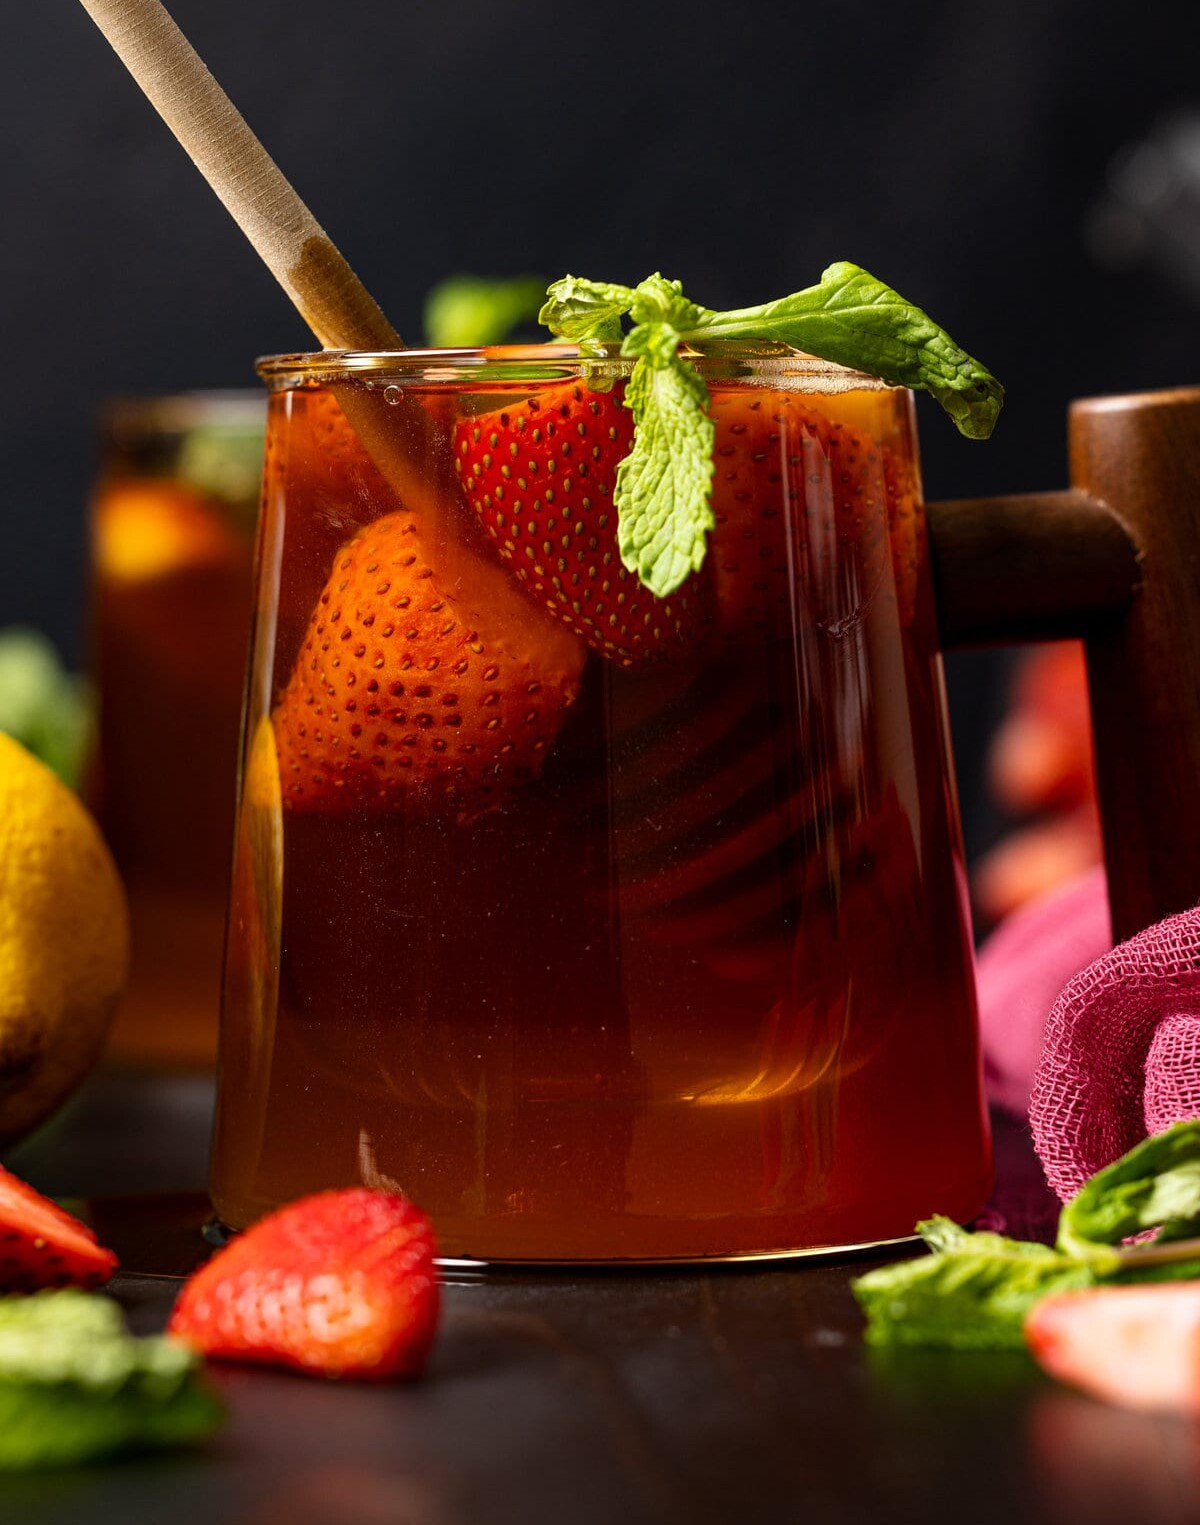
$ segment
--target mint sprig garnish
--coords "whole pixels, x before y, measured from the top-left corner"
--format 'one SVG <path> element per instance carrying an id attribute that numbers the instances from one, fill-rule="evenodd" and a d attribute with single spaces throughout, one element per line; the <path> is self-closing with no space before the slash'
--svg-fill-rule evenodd
<path id="1" fill-rule="evenodd" d="M 679 333 L 666 322 L 640 324 L 628 337 L 640 356 L 626 390 L 626 403 L 634 413 L 635 431 L 632 450 L 618 465 L 614 494 L 618 510 L 618 545 L 623 564 L 661 598 L 677 588 L 705 559 L 707 533 L 715 523 L 710 501 L 715 426 L 708 412 L 708 390 L 695 368 L 678 360 Z"/>
<path id="2" fill-rule="evenodd" d="M 127 1332 L 118 1306 L 103 1295 L 67 1290 L 0 1299 L 0 1472 L 76 1464 L 121 1453 L 197 1441 L 213 1433 L 223 1418 L 222 1406 L 201 1378 L 199 1357 L 179 1344 L 163 1337 L 136 1338 Z"/>
<path id="3" fill-rule="evenodd" d="M 1200 1121 L 1189 1121 L 1148 1139 L 1095 1175 L 1061 1211 L 1055 1247 L 1009 1239 L 993 1233 L 969 1233 L 943 1217 L 917 1225 L 932 1255 L 875 1270 L 856 1280 L 852 1289 L 868 1318 L 867 1338 L 871 1343 L 983 1349 L 1023 1347 L 1023 1321 L 1036 1302 L 1049 1294 L 1104 1284 L 1200 1278 L 1200 1226 Z M 1152 1242 L 1125 1247 L 1121 1241 L 1148 1229 L 1160 1230 Z"/>
<path id="4" fill-rule="evenodd" d="M 817 285 L 762 306 L 717 313 L 685 298 L 680 283 L 656 274 L 631 287 L 567 276 L 550 287 L 538 319 L 557 337 L 577 343 L 584 357 L 605 358 L 618 343 L 623 356 L 637 358 L 625 395 L 637 424 L 631 455 L 619 471 L 614 495 L 623 563 L 658 597 L 667 597 L 703 562 L 707 533 L 714 523 L 709 501 L 713 434 L 707 386 L 680 346 L 702 350 L 706 343 L 733 339 L 780 343 L 898 385 L 930 391 L 968 438 L 988 437 L 1004 398 L 1002 386 L 924 313 L 856 265 L 843 262 L 829 266 Z M 708 453 L 709 470 L 700 470 L 700 457 Z M 621 324 L 628 317 L 634 326 L 626 333 Z"/>

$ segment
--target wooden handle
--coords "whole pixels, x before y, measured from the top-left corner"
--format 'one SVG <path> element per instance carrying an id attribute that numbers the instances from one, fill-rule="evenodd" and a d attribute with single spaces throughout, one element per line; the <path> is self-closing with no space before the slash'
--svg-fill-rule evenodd
<path id="1" fill-rule="evenodd" d="M 1075 486 L 1103 497 L 1136 537 L 1141 551 L 1140 592 L 1119 620 L 1092 628 L 1086 638 L 1098 782 L 1115 935 L 1119 938 L 1200 901 L 1200 387 L 1076 402 L 1069 413 L 1070 471 Z"/>
<path id="2" fill-rule="evenodd" d="M 1084 492 L 1076 490 L 928 504 L 927 517 L 943 649 L 1004 642 L 1048 640 L 1080 635 L 1127 607 L 1139 580 L 1138 551 L 1132 538 L 1109 506 Z"/>
<path id="3" fill-rule="evenodd" d="M 83 5 L 293 302 L 323 346 L 342 349 L 400 349 L 399 336 L 158 0 L 82 0 Z"/>
<path id="4" fill-rule="evenodd" d="M 1157 920 L 1200 902 L 1200 387 L 1076 402 L 1069 412 L 1071 491 L 928 505 L 928 522 L 943 646 L 1082 636 L 1087 654 L 1100 802 L 1114 934 L 1121 939 Z"/>

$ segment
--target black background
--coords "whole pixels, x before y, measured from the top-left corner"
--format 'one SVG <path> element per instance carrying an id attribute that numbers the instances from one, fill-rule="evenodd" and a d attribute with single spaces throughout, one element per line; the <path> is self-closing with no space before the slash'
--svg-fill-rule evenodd
<path id="1" fill-rule="evenodd" d="M 926 486 L 931 497 L 1060 486 L 1065 481 L 1064 408 L 1072 396 L 1198 381 L 1196 305 L 1152 261 L 1117 269 L 1095 260 L 1084 232 L 1115 155 L 1196 98 L 1197 23 L 1193 0 L 1030 0 L 878 5 L 859 3 L 560 3 L 514 0 L 172 0 L 171 11 L 406 338 L 419 339 L 422 294 L 449 271 L 575 273 L 629 282 L 660 268 L 706 306 L 757 303 L 812 282 L 833 258 L 858 261 L 925 307 L 1009 386 L 1009 402 L 992 443 L 964 442 L 934 407 L 921 407 Z M 0 429 L 0 622 L 42 626 L 73 660 L 81 657 L 85 498 L 93 463 L 95 409 L 106 395 L 253 383 L 254 354 L 312 346 L 301 323 L 75 0 L 4 1 L 0 70 L 0 273 L 6 358 Z M 994 700 L 993 664 L 970 658 L 951 669 L 962 774 L 977 771 L 970 746 Z"/>

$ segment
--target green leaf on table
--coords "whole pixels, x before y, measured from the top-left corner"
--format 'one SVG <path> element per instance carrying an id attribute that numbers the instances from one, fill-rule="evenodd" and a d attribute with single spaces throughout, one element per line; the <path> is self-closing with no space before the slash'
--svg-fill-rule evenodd
<path id="1" fill-rule="evenodd" d="M 867 1339 L 874 1343 L 976 1348 L 1020 1347 L 1024 1317 L 1037 1301 L 1048 1294 L 1102 1284 L 1200 1279 L 1200 1120 L 1182 1122 L 1144 1141 L 1092 1177 L 1061 1212 L 1055 1247 L 1013 1240 L 989 1232 L 970 1233 L 942 1216 L 917 1226 L 932 1255 L 871 1271 L 852 1285 L 868 1320 Z M 1151 1242 L 1126 1245 L 1127 1238 L 1158 1230 Z"/>
<path id="2" fill-rule="evenodd" d="M 1182 1121 L 1142 1142 L 1117 1161 L 1096 1173 L 1064 1207 L 1060 1217 L 1057 1244 L 1064 1252 L 1081 1256 L 1094 1255 L 1148 1230 L 1159 1229 L 1154 1245 L 1161 1246 L 1200 1234 L 1200 1120 Z M 1137 1247 L 1125 1252 L 1125 1265 L 1136 1264 Z"/>
<path id="3" fill-rule="evenodd" d="M 70 1289 L 0 1299 L 0 1472 L 75 1464 L 128 1452 L 194 1442 L 213 1434 L 223 1419 L 222 1405 L 202 1379 L 199 1357 L 165 1337 L 137 1338 L 128 1333 L 118 1306 L 105 1296 Z"/>
<path id="4" fill-rule="evenodd" d="M 546 282 L 538 276 L 491 279 L 460 273 L 444 280 L 429 293 L 425 303 L 424 324 L 427 341 L 432 347 L 457 348 L 493 345 L 506 340 L 515 328 L 536 318 L 546 292 Z"/>
<path id="5" fill-rule="evenodd" d="M 16 627 L 0 632 L 0 731 L 13 737 L 61 777 L 70 787 L 77 787 L 86 750 L 91 720 L 91 702 L 85 681 L 66 672 L 53 646 L 45 637 L 32 630 Z"/>
<path id="6" fill-rule="evenodd" d="M 991 1233 L 968 1233 L 946 1218 L 933 1218 L 918 1228 L 933 1254 L 871 1271 L 854 1282 L 853 1291 L 868 1318 L 867 1339 L 874 1344 L 899 1344 L 971 1349 L 1023 1348 L 1023 1319 L 1034 1303 L 1050 1292 L 1073 1290 L 1094 1284 L 1092 1268 L 1043 1245 L 1016 1241 Z"/>

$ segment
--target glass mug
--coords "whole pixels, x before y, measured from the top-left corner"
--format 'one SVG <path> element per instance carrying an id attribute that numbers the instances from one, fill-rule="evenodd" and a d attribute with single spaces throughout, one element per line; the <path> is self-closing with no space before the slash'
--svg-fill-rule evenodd
<path id="1" fill-rule="evenodd" d="M 701 359 L 716 427 L 713 527 L 704 564 L 667 600 L 655 600 L 620 563 L 611 498 L 614 466 L 629 448 L 624 361 L 583 364 L 568 347 L 274 357 L 259 364 L 271 401 L 226 971 L 212 1187 L 218 1219 L 233 1229 L 301 1193 L 362 1181 L 399 1187 L 433 1215 L 445 1257 L 489 1262 L 680 1261 L 793 1254 L 900 1239 L 934 1210 L 969 1220 L 991 1184 L 967 916 L 910 393 L 800 356 L 733 350 Z"/>
<path id="2" fill-rule="evenodd" d="M 266 411 L 261 394 L 211 392 L 125 400 L 110 405 L 103 422 L 101 467 L 91 506 L 91 676 L 99 698 L 98 727 L 85 785 L 128 889 L 132 928 L 131 976 L 110 1038 L 110 1053 L 140 1063 L 209 1067 L 215 1061 L 234 808 L 230 772 L 238 751 Z"/>

